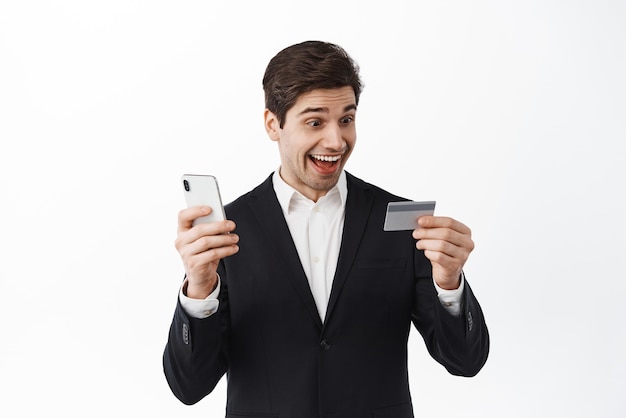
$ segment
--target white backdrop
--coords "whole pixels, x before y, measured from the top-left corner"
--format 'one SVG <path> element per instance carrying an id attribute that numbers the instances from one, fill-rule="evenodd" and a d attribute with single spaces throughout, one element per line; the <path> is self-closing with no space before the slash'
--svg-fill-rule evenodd
<path id="1" fill-rule="evenodd" d="M 225 398 L 224 384 L 195 406 L 183 406 L 171 393 L 162 374 L 161 357 L 183 270 L 174 246 L 177 213 L 184 203 L 178 179 L 184 171 L 217 175 L 227 202 L 252 188 L 278 166 L 277 150 L 262 128 L 263 95 L 260 82 L 267 61 L 284 46 L 311 38 L 339 43 L 359 62 L 365 84 L 358 116 L 359 143 L 346 169 L 354 174 L 410 199 L 438 201 L 437 214 L 454 216 L 471 227 L 477 247 L 466 266 L 466 274 L 485 311 L 492 338 L 492 353 L 482 372 L 472 380 L 450 376 L 428 356 L 417 332 L 411 335 L 410 375 L 416 415 L 451 417 L 626 417 L 626 386 L 624 281 L 626 145 L 626 3 L 618 0 L 496 0 L 417 2 L 318 1 L 297 6 L 295 2 L 123 1 L 0 1 L 0 161 L 1 211 L 0 316 L 0 416 L 27 417 L 59 413 L 86 416 L 223 417 Z"/>

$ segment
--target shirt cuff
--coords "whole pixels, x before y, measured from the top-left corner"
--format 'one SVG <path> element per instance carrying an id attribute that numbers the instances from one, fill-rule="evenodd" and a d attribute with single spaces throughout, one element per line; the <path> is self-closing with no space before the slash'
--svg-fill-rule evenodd
<path id="1" fill-rule="evenodd" d="M 185 291 L 187 284 L 187 279 L 185 279 L 179 290 L 179 300 L 184 311 L 190 316 L 194 318 L 201 319 L 207 318 L 215 313 L 219 306 L 219 302 L 218 298 L 221 285 L 219 274 L 216 288 L 206 299 L 193 299 L 186 296 Z"/>
<path id="2" fill-rule="evenodd" d="M 434 285 L 436 289 L 439 300 L 443 307 L 451 314 L 455 316 L 459 316 L 461 312 L 461 305 L 463 292 L 465 281 L 465 277 L 463 271 L 461 274 L 461 279 L 459 287 L 457 289 L 449 290 L 444 289 L 438 286 L 434 279 L 433 280 Z"/>

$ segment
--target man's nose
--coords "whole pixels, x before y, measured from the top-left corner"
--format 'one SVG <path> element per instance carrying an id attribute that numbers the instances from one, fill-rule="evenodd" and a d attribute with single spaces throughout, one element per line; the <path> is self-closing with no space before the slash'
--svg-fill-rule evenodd
<path id="1" fill-rule="evenodd" d="M 324 133 L 324 137 L 322 143 L 325 148 L 335 150 L 340 150 L 344 148 L 345 144 L 343 137 L 343 132 L 340 126 L 336 125 L 328 125 L 328 126 Z"/>

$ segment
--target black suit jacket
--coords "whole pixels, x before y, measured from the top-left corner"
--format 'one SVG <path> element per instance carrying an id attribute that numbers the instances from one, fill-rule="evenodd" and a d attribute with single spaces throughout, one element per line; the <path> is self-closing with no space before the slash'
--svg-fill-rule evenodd
<path id="1" fill-rule="evenodd" d="M 325 321 L 320 320 L 308 283 L 272 185 L 271 176 L 258 187 L 226 206 L 227 217 L 236 222 L 240 241 L 240 252 L 221 261 L 219 269 L 221 280 L 220 305 L 216 314 L 201 320 L 188 317 L 178 302 L 163 358 L 165 375 L 174 394 L 185 404 L 195 403 L 211 392 L 226 372 L 228 381 L 226 417 L 276 417 L 287 418 L 340 417 L 413 417 L 408 383 L 407 344 L 411 321 L 421 334 L 432 357 L 454 375 L 473 376 L 481 369 L 488 356 L 489 338 L 481 309 L 467 281 L 463 297 L 462 315 L 453 317 L 440 304 L 432 280 L 430 262 L 417 250 L 410 231 L 383 232 L 386 203 L 403 199 L 347 174 L 348 192 L 342 243 Z"/>

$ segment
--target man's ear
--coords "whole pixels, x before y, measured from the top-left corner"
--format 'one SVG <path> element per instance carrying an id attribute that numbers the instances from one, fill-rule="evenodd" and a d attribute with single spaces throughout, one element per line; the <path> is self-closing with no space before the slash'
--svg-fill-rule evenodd
<path id="1" fill-rule="evenodd" d="M 269 137 L 273 141 L 278 141 L 279 137 L 280 124 L 276 115 L 272 112 L 265 108 L 264 115 L 264 123 L 265 129 Z"/>

